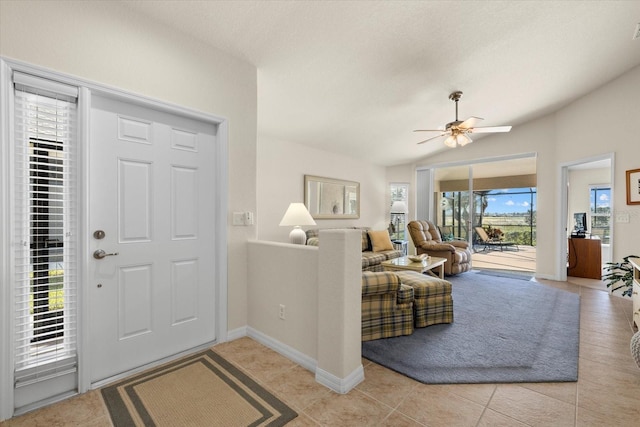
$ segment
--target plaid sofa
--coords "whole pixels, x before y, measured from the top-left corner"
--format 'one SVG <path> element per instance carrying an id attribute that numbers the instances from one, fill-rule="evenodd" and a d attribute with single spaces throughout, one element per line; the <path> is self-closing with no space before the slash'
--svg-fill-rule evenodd
<path id="1" fill-rule="evenodd" d="M 401 284 L 399 277 L 392 272 L 373 272 L 363 271 L 362 276 L 362 341 L 366 341 L 412 334 L 414 329 L 414 317 L 413 313 L 414 289 L 407 285 Z"/>
<path id="2" fill-rule="evenodd" d="M 383 261 L 400 257 L 404 254 L 399 250 L 389 250 L 378 252 L 373 252 L 371 243 L 369 238 L 368 231 L 371 228 L 365 227 L 345 227 L 341 229 L 357 229 L 362 230 L 362 271 L 369 271 L 380 272 L 384 270 L 381 264 Z M 312 229 L 307 231 L 307 245 L 314 246 L 319 246 L 319 229 Z"/>

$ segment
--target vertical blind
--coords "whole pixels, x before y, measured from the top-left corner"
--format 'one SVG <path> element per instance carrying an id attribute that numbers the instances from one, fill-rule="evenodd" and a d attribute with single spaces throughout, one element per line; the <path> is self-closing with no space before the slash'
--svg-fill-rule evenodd
<path id="1" fill-rule="evenodd" d="M 14 345 L 16 387 L 74 372 L 77 364 L 76 332 L 77 328 L 77 279 L 78 275 L 77 254 L 77 88 L 14 71 L 14 105 L 15 129 L 14 166 L 15 170 L 13 239 L 14 249 L 15 340 Z"/>

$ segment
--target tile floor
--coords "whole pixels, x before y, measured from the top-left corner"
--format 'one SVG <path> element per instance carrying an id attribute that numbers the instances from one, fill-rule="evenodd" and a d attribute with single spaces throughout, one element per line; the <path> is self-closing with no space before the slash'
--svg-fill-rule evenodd
<path id="1" fill-rule="evenodd" d="M 249 338 L 244 338 L 216 346 L 215 350 L 234 363 L 297 411 L 300 415 L 287 426 L 630 426 L 640 426 L 640 371 L 629 353 L 629 340 L 633 332 L 631 323 L 632 309 L 630 298 L 609 297 L 602 282 L 585 279 L 569 278 L 568 282 L 539 281 L 545 284 L 581 294 L 581 324 L 578 383 L 562 383 L 447 385 L 424 385 L 364 359 L 365 380 L 347 395 L 339 395 L 316 383 L 313 374 Z M 4 422 L 1 426 L 112 426 L 98 391 L 91 392 Z"/>

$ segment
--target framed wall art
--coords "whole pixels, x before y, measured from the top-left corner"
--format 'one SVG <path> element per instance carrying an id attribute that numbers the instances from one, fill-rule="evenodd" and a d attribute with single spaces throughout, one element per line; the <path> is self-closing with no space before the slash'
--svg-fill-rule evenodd
<path id="1" fill-rule="evenodd" d="M 626 170 L 626 187 L 627 201 L 627 205 L 633 205 L 640 204 L 640 169 L 636 169 L 632 170 Z"/>
<path id="2" fill-rule="evenodd" d="M 359 198 L 360 190 L 360 186 L 358 182 L 346 181 L 337 179 L 306 175 L 304 177 L 304 195 L 305 205 L 314 219 L 339 219 L 360 218 L 360 202 Z"/>

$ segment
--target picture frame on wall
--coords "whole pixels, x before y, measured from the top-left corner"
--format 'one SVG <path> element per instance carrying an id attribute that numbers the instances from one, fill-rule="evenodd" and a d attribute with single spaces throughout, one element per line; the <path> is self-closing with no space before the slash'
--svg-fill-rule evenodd
<path id="1" fill-rule="evenodd" d="M 636 169 L 632 170 L 626 170 L 626 187 L 627 201 L 627 205 L 633 205 L 640 204 L 640 169 Z"/>
<path id="2" fill-rule="evenodd" d="M 358 182 L 308 175 L 304 175 L 304 196 L 305 204 L 313 219 L 356 219 L 360 217 L 360 185 Z"/>

